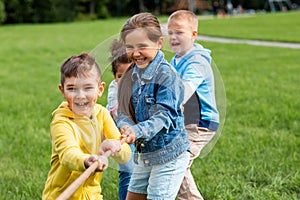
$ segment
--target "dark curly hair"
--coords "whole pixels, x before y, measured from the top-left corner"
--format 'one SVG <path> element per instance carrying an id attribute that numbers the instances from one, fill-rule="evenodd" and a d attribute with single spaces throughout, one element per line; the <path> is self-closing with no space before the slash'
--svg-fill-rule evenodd
<path id="1" fill-rule="evenodd" d="M 111 55 L 110 59 L 112 67 L 112 72 L 115 77 L 117 72 L 119 64 L 125 64 L 133 62 L 127 57 L 126 50 L 124 45 L 120 40 L 114 39 L 112 42 L 110 47 Z"/>

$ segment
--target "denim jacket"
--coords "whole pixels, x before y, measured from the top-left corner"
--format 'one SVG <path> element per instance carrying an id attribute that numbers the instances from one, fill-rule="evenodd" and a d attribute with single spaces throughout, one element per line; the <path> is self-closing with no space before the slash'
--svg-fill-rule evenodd
<path id="1" fill-rule="evenodd" d="M 135 66 L 132 75 L 132 96 L 131 98 L 135 113 L 136 120 L 137 124 L 133 124 L 129 117 L 123 113 L 119 113 L 116 122 L 119 128 L 125 125 L 130 125 L 135 130 L 136 136 L 136 150 L 146 166 L 166 163 L 176 158 L 181 154 L 189 149 L 189 144 L 186 131 L 184 127 L 184 119 L 181 104 L 183 100 L 184 88 L 181 80 L 178 74 L 172 66 L 164 59 L 164 54 L 160 50 L 154 59 L 146 69 L 140 69 Z"/>

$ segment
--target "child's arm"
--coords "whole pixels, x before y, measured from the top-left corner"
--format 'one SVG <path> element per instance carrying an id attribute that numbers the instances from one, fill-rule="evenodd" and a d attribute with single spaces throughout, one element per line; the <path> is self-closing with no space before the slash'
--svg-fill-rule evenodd
<path id="1" fill-rule="evenodd" d="M 131 157 L 132 152 L 129 146 L 125 141 L 125 139 L 124 137 L 121 141 L 119 140 L 111 140 L 113 139 L 103 141 L 99 149 L 99 154 L 107 157 L 108 156 L 112 156 L 112 157 L 117 163 L 122 164 L 128 162 Z"/>
<path id="2" fill-rule="evenodd" d="M 84 162 L 84 164 L 86 168 L 90 167 L 93 163 L 99 161 L 99 164 L 97 168 L 96 167 L 96 171 L 102 171 L 106 169 L 108 165 L 108 162 L 107 155 L 105 155 L 105 152 L 110 151 L 109 155 L 113 156 L 118 152 L 121 150 L 121 142 L 118 140 L 104 140 L 100 146 L 99 151 L 99 155 L 101 156 L 94 155 L 94 154 L 87 158 Z"/>
<path id="3" fill-rule="evenodd" d="M 84 160 L 84 164 L 86 168 L 86 170 L 59 195 L 56 200 L 62 200 L 69 199 L 72 194 L 77 190 L 79 186 L 83 184 L 83 182 L 87 180 L 92 173 L 96 171 L 102 171 L 106 169 L 108 165 L 108 156 L 110 156 L 110 151 L 104 155 L 98 156 L 93 154 L 91 156 Z"/>
<path id="4" fill-rule="evenodd" d="M 90 167 L 93 163 L 99 161 L 99 164 L 97 168 L 96 167 L 96 171 L 102 171 L 106 169 L 108 165 L 108 160 L 107 156 L 113 156 L 122 149 L 121 142 L 120 140 L 104 140 L 100 146 L 99 151 L 99 155 L 101 156 L 94 155 L 94 154 L 87 158 L 84 162 L 86 168 Z M 109 155 L 105 153 L 109 151 Z"/>
<path id="5" fill-rule="evenodd" d="M 77 139 L 76 141 L 76 136 L 72 127 L 69 123 L 62 122 L 58 121 L 57 121 L 51 124 L 51 137 L 53 148 L 57 152 L 58 158 L 60 163 L 66 167 L 70 168 L 72 170 L 80 171 L 84 171 L 86 168 L 84 164 L 84 162 L 90 155 L 82 152 L 79 145 Z"/>
<path id="6" fill-rule="evenodd" d="M 101 121 L 103 122 L 103 132 L 105 137 L 107 141 L 106 140 L 104 144 L 100 144 L 103 145 L 99 150 L 103 152 L 102 153 L 108 150 L 112 150 L 113 156 L 112 156 L 115 161 L 120 164 L 128 162 L 131 157 L 132 152 L 128 144 L 124 142 L 121 146 L 121 138 L 122 138 L 118 128 L 117 128 L 115 123 L 113 119 L 111 117 L 108 111 L 104 109 Z M 113 142 L 115 146 L 114 147 L 107 143 L 106 142 L 110 142 L 112 141 L 116 141 L 116 143 Z M 109 149 L 112 148 L 114 149 Z"/>
<path id="7" fill-rule="evenodd" d="M 99 154 L 102 155 L 104 155 L 105 152 L 110 151 L 111 151 L 111 155 L 113 156 L 118 152 L 121 150 L 121 141 L 119 140 L 114 140 L 110 139 L 112 140 L 104 140 L 100 146 L 99 150 Z"/>
<path id="8" fill-rule="evenodd" d="M 109 85 L 107 97 L 107 101 L 108 103 L 106 107 L 110 112 L 110 113 L 114 120 L 117 118 L 117 113 L 118 105 L 117 94 L 118 88 L 117 83 L 114 79 Z"/>
<path id="9" fill-rule="evenodd" d="M 133 130 L 136 139 L 146 139 L 146 141 L 150 141 L 155 135 L 161 131 L 169 132 L 179 127 L 173 126 L 177 123 L 178 117 L 182 117 L 181 104 L 183 100 L 183 89 L 181 80 L 174 70 L 169 70 L 168 72 L 160 73 L 156 79 L 157 87 L 155 90 L 155 94 L 153 94 L 153 100 L 149 99 L 149 104 L 145 105 L 148 112 L 147 114 L 149 117 L 147 118 L 141 115 L 139 118 L 145 118 L 136 124 L 132 125 L 124 123 L 120 120 L 118 124 L 120 127 L 124 127 L 124 125 L 130 125 Z M 139 115 L 139 113 L 136 114 Z"/>
<path id="10" fill-rule="evenodd" d="M 108 104 L 107 106 L 108 110 L 110 110 L 115 106 L 118 104 L 117 98 L 117 94 L 118 88 L 117 83 L 114 79 L 109 85 L 108 89 L 107 100 Z"/>
<path id="11" fill-rule="evenodd" d="M 183 74 L 181 74 L 181 78 L 182 78 L 185 89 L 184 93 L 184 97 L 183 104 L 185 104 L 190 98 L 192 96 L 199 86 L 203 84 L 203 82 L 206 82 L 206 84 L 210 85 L 211 80 L 210 79 L 211 75 L 213 74 L 210 63 L 208 63 L 206 59 L 204 59 L 201 55 L 197 55 L 196 59 L 189 63 L 185 64 L 185 69 Z M 208 92 L 210 91 L 206 91 L 204 92 Z"/>

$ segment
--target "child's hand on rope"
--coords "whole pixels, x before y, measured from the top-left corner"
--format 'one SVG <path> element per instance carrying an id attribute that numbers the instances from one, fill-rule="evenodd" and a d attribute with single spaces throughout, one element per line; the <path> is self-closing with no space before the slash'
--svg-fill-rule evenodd
<path id="1" fill-rule="evenodd" d="M 130 126 L 126 125 L 122 127 L 121 127 L 120 131 L 121 135 L 122 138 L 126 138 L 126 143 L 130 144 L 134 142 L 136 138 L 136 135 L 134 129 Z"/>
<path id="2" fill-rule="evenodd" d="M 95 171 L 101 171 L 105 170 L 108 166 L 108 160 L 106 156 L 98 156 L 94 154 L 92 155 L 85 160 L 84 163 L 86 168 L 90 167 L 93 163 L 98 161 L 99 163 Z"/>
<path id="3" fill-rule="evenodd" d="M 110 151 L 111 155 L 114 156 L 114 154 L 120 151 L 121 149 L 121 142 L 120 140 L 106 139 L 108 140 L 104 140 L 100 146 L 99 151 L 99 155 L 105 155 L 106 152 Z"/>

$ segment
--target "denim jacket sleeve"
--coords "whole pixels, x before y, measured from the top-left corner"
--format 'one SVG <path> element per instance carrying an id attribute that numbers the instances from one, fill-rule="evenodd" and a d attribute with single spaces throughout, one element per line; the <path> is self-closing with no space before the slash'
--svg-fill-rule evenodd
<path id="1" fill-rule="evenodd" d="M 171 69 L 168 65 L 162 67 L 156 74 L 151 81 L 147 82 L 142 93 L 142 99 L 136 106 L 136 118 L 138 123 L 132 127 L 135 130 L 137 139 L 141 138 L 147 141 L 151 140 L 154 136 L 161 132 L 167 133 L 174 130 L 180 128 L 176 126 L 182 123 L 178 123 L 178 120 L 182 120 L 181 104 L 183 100 L 184 89 L 181 80 L 175 71 Z"/>
<path id="2" fill-rule="evenodd" d="M 124 126 L 125 125 L 133 126 L 134 124 L 134 123 L 128 115 L 122 112 L 118 112 L 118 116 L 115 120 L 117 127 L 120 128 Z"/>

